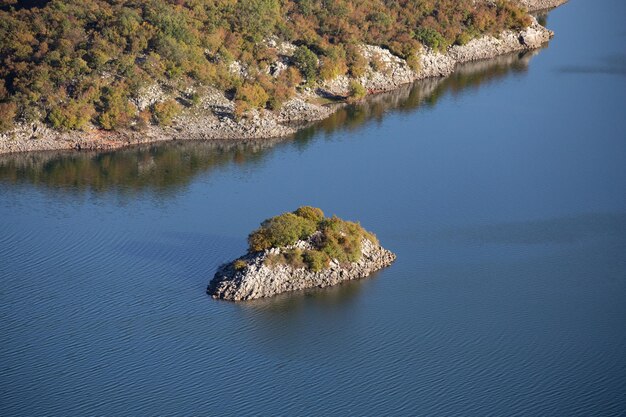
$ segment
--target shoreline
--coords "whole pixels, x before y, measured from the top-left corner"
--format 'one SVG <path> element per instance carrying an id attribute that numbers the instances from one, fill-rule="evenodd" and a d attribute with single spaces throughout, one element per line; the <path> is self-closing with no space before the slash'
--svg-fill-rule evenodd
<path id="1" fill-rule="evenodd" d="M 532 13 L 546 10 L 553 9 L 562 5 L 568 2 L 570 0 L 519 0 L 519 2 L 522 6 L 526 7 L 529 12 Z"/>
<path id="2" fill-rule="evenodd" d="M 207 175 L 226 166 L 261 163 L 279 149 L 295 147 L 304 149 L 314 143 L 318 136 L 357 129 L 388 114 L 405 114 L 431 107 L 446 96 L 455 95 L 465 90 L 471 91 L 498 82 L 503 78 L 527 72 L 532 61 L 542 50 L 534 50 L 526 52 L 516 52 L 499 56 L 492 59 L 460 64 L 449 78 L 431 78 L 404 85 L 391 91 L 369 96 L 354 105 L 342 106 L 327 118 L 301 130 L 297 134 L 284 138 L 243 140 L 191 140 L 141 144 L 110 151 L 85 150 L 78 152 L 74 150 L 60 150 L 16 153 L 0 155 L 0 182 L 19 183 L 36 183 L 45 187 L 76 186 L 99 194 L 120 186 L 137 190 L 160 193 L 188 184 L 198 175 Z M 48 176 L 43 173 L 63 166 L 64 176 Z M 117 173 L 134 172 L 131 176 L 111 175 L 110 165 L 115 164 Z M 166 173 L 177 171 L 176 181 L 163 183 L 164 178 L 174 178 Z"/>
<path id="3" fill-rule="evenodd" d="M 232 102 L 215 90 L 203 97 L 198 108 L 188 109 L 176 119 L 175 127 L 150 126 L 144 130 L 136 131 L 130 129 L 110 132 L 99 130 L 61 132 L 53 130 L 40 123 L 23 124 L 8 132 L 0 134 L 0 154 L 7 154 L 59 150 L 82 150 L 101 151 L 118 149 L 136 145 L 169 141 L 196 140 L 220 140 L 231 141 L 254 140 L 268 140 L 290 136 L 313 123 L 327 118 L 339 108 L 347 104 L 351 78 L 345 75 L 322 83 L 314 91 L 308 90 L 299 94 L 285 103 L 279 111 L 253 110 L 246 117 L 236 121 L 230 113 L 233 108 Z M 485 60 L 509 53 L 539 49 L 553 37 L 554 33 L 542 26 L 534 18 L 531 26 L 520 31 L 506 31 L 495 37 L 490 35 L 474 39 L 462 46 L 456 45 L 451 47 L 444 53 L 427 50 L 420 56 L 420 71 L 414 72 L 405 61 L 393 55 L 387 50 L 376 46 L 362 45 L 362 53 L 368 60 L 375 59 L 383 62 L 384 68 L 377 70 L 369 69 L 366 74 L 357 79 L 367 91 L 367 96 L 392 91 L 412 82 L 428 78 L 446 78 L 456 71 L 457 64 Z M 563 4 L 565 0 L 524 0 L 530 12 L 551 8 Z"/>

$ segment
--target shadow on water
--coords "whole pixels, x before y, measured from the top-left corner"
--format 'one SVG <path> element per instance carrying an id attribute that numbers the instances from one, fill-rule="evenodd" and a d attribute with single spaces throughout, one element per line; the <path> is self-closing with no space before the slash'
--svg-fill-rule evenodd
<path id="1" fill-rule="evenodd" d="M 311 305 L 317 305 L 322 306 L 327 309 L 333 307 L 343 308 L 360 293 L 362 287 L 370 282 L 376 277 L 378 273 L 374 273 L 366 280 L 360 280 L 344 282 L 336 286 L 324 288 L 311 288 L 291 293 L 285 293 L 271 298 L 254 300 L 241 304 L 242 308 L 268 316 L 281 315 L 286 313 L 291 314 L 306 308 Z"/>
<path id="2" fill-rule="evenodd" d="M 227 166 L 241 164 L 254 165 L 261 161 L 269 148 L 276 144 L 276 141 L 232 142 L 217 141 L 177 141 L 164 144 L 143 145 L 111 152 L 41 152 L 0 156 L 0 181 L 11 183 L 30 183 L 36 186 L 55 188 L 70 192 L 82 191 L 134 193 L 147 190 L 160 194 L 165 194 L 188 184 L 194 176 L 204 172 L 211 172 Z"/>
<path id="3" fill-rule="evenodd" d="M 465 91 L 478 88 L 497 80 L 525 72 L 534 53 L 504 55 L 495 59 L 461 65 L 451 77 L 422 80 L 391 92 L 372 96 L 360 103 L 341 108 L 330 117 L 301 131 L 294 137 L 282 140 L 230 141 L 178 141 L 159 144 L 145 145 L 109 152 L 86 152 L 64 151 L 6 155 L 0 157 L 0 182 L 15 184 L 23 183 L 68 192 L 82 192 L 89 191 L 97 193 L 114 192 L 129 194 L 148 191 L 163 195 L 172 194 L 192 181 L 195 176 L 235 165 L 261 164 L 278 147 L 293 146 L 303 150 L 321 133 L 358 129 L 368 122 L 381 120 L 388 112 L 409 113 L 421 108 L 433 107 L 447 93 L 455 95 Z"/>

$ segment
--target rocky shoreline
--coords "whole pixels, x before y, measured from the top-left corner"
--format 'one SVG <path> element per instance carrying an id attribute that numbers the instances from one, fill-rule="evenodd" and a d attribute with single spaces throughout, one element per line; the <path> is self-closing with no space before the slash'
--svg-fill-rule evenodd
<path id="1" fill-rule="evenodd" d="M 555 8 L 564 4 L 569 0 L 519 0 L 520 4 L 525 7 L 529 12 L 533 12 Z"/>
<path id="2" fill-rule="evenodd" d="M 152 125 L 138 132 L 131 129 L 111 132 L 95 129 L 84 131 L 61 132 L 50 129 L 42 124 L 20 124 L 13 130 L 0 135 L 0 154 L 49 150 L 110 150 L 140 144 L 172 140 L 242 140 L 276 138 L 293 135 L 303 126 L 326 118 L 344 103 L 349 94 L 349 85 L 352 80 L 347 76 L 340 76 L 319 86 L 315 91 L 309 90 L 303 92 L 283 105 L 279 111 L 253 110 L 246 117 L 238 119 L 233 116 L 234 104 L 220 92 L 212 90 L 202 98 L 200 105 L 187 110 L 176 119 L 174 126 L 165 128 Z M 457 64 L 487 59 L 508 53 L 540 48 L 553 36 L 553 32 L 543 27 L 533 18 L 532 25 L 520 31 L 506 31 L 497 36 L 486 36 L 472 40 L 466 44 L 453 46 L 444 53 L 426 49 L 422 52 L 419 71 L 413 71 L 405 61 L 391 54 L 388 50 L 372 45 L 361 46 L 363 56 L 371 62 L 375 59 L 378 64 L 376 70 L 371 68 L 357 80 L 370 95 L 396 89 L 403 85 L 425 78 L 449 76 L 454 72 Z M 531 11 L 557 6 L 565 2 L 564 0 L 522 0 Z M 329 96 L 335 99 L 335 104 L 324 104 Z"/>
<path id="3" fill-rule="evenodd" d="M 346 281 L 364 278 L 379 270 L 392 264 L 396 257 L 393 253 L 367 239 L 362 239 L 362 252 L 360 261 L 342 265 L 332 260 L 328 268 L 316 272 L 303 267 L 298 269 L 290 265 L 268 265 L 266 259 L 270 256 L 280 254 L 283 249 L 273 248 L 261 252 L 251 253 L 239 259 L 246 264 L 237 268 L 231 262 L 219 267 L 206 292 L 214 298 L 232 301 L 244 301 L 275 296 L 279 294 L 313 288 L 323 288 L 336 285 Z M 292 247 L 306 247 L 308 242 L 300 241 Z"/>

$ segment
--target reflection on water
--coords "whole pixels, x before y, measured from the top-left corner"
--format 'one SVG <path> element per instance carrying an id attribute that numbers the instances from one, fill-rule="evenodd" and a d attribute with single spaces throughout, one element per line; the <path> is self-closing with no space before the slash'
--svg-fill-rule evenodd
<path id="1" fill-rule="evenodd" d="M 432 107 L 447 93 L 456 94 L 471 88 L 477 88 L 489 82 L 526 71 L 530 59 L 535 53 L 522 53 L 502 56 L 496 59 L 464 64 L 451 77 L 422 80 L 394 91 L 370 97 L 357 105 L 343 107 L 325 120 L 300 131 L 295 137 L 281 141 L 275 140 L 263 140 L 239 142 L 225 141 L 207 141 L 171 142 L 163 144 L 144 145 L 111 152 L 46 152 L 0 156 L 0 181 L 13 184 L 26 183 L 65 190 L 73 192 L 82 191 L 131 193 L 145 190 L 161 193 L 172 192 L 189 183 L 197 175 L 234 164 L 260 164 L 279 142 L 284 146 L 306 147 L 308 142 L 320 132 L 330 133 L 339 130 L 353 130 L 372 120 L 380 120 L 388 111 L 411 112 L 420 107 Z"/>
<path id="2" fill-rule="evenodd" d="M 493 59 L 468 63 L 458 66 L 456 72 L 447 78 L 432 78 L 418 81 L 413 84 L 404 86 L 394 91 L 375 95 L 370 97 L 362 103 L 342 108 L 323 121 L 301 131 L 296 135 L 296 139 L 300 141 L 316 136 L 319 131 L 330 133 L 340 129 L 353 130 L 372 120 L 380 120 L 390 111 L 405 113 L 410 113 L 421 107 L 433 107 L 448 93 L 455 95 L 470 89 L 475 89 L 505 77 L 526 72 L 531 58 L 536 55 L 537 51 L 526 52 L 504 55 Z"/>
<path id="3" fill-rule="evenodd" d="M 265 153 L 275 142 L 269 141 L 241 142 L 221 142 L 174 142 L 156 145 L 143 145 L 117 151 L 104 153 L 90 152 L 48 152 L 8 155 L 0 158 L 0 181 L 15 183 L 24 182 L 51 187 L 58 187 L 73 191 L 90 190 L 98 192 L 115 191 L 137 191 L 145 189 L 164 191 L 186 185 L 196 174 L 217 169 L 230 164 L 253 164 L 259 161 Z"/>
<path id="4" fill-rule="evenodd" d="M 256 314 L 261 313 L 266 314 L 269 318 L 276 314 L 292 313 L 303 309 L 312 304 L 321 305 L 327 308 L 344 306 L 357 296 L 362 287 L 377 276 L 376 272 L 365 280 L 349 281 L 333 287 L 321 288 L 311 288 L 293 293 L 284 293 L 269 299 L 258 299 L 242 304 L 241 307 L 245 310 L 249 309 Z"/>

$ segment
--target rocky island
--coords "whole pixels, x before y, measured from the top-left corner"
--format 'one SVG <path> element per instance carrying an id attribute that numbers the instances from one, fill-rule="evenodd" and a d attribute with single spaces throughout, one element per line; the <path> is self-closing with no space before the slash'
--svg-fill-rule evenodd
<path id="1" fill-rule="evenodd" d="M 283 293 L 317 287 L 323 288 L 339 284 L 345 281 L 363 278 L 382 268 L 389 266 L 396 259 L 396 255 L 380 246 L 376 237 L 356 223 L 342 220 L 334 216 L 328 219 L 319 208 L 304 206 L 291 213 L 287 213 L 265 220 L 259 229 L 248 235 L 249 249 L 247 254 L 233 261 L 219 267 L 206 292 L 215 298 L 233 301 L 243 301 L 269 297 Z"/>

